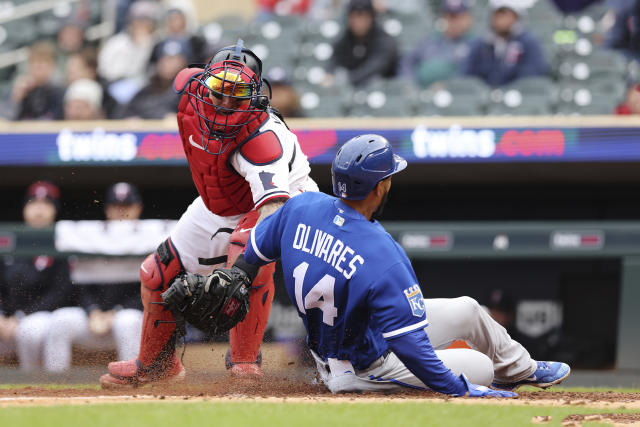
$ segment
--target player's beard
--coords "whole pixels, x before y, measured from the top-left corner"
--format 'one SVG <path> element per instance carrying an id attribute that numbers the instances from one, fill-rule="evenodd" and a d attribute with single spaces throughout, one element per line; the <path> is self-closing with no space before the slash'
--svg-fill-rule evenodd
<path id="1" fill-rule="evenodd" d="M 372 213 L 370 221 L 372 222 L 380 218 L 383 212 L 385 206 L 388 200 L 390 189 L 385 192 L 385 193 L 380 203 L 374 212 Z"/>

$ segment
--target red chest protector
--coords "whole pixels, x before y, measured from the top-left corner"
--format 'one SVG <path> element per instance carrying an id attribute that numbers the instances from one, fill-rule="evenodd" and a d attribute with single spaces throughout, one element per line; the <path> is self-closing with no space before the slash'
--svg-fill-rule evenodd
<path id="1" fill-rule="evenodd" d="M 264 139 L 255 131 L 270 117 L 265 111 L 261 116 L 247 124 L 231 141 L 225 140 L 229 145 L 223 153 L 215 155 L 207 152 L 202 148 L 208 141 L 202 141 L 202 135 L 200 119 L 192 104 L 195 100 L 186 92 L 196 85 L 191 82 L 182 95 L 178 110 L 177 119 L 180 134 L 184 149 L 197 190 L 208 209 L 213 213 L 222 216 L 231 216 L 246 213 L 254 208 L 253 199 L 249 183 L 230 167 L 230 157 L 241 147 L 244 155 L 252 145 L 253 139 Z M 176 89 L 184 88 L 190 77 L 203 70 L 199 69 L 186 69 L 179 73 L 174 84 Z M 282 150 L 276 136 L 271 132 L 266 132 L 276 138 L 276 144 L 266 144 L 273 153 L 261 153 L 260 157 L 266 159 L 271 158 L 275 160 L 281 156 Z M 208 142 L 210 151 L 217 152 L 222 142 L 213 139 Z"/>

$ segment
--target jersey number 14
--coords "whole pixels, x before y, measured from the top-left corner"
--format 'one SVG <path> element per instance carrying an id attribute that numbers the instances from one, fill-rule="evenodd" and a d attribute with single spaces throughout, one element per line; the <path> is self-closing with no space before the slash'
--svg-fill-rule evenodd
<path id="1" fill-rule="evenodd" d="M 295 297 L 298 308 L 301 313 L 306 314 L 306 310 L 314 308 L 319 308 L 323 313 L 323 323 L 333 327 L 334 319 L 338 316 L 337 309 L 334 305 L 334 293 L 335 277 L 326 274 L 319 280 L 303 298 L 302 294 L 304 281 L 307 270 L 310 265 L 306 262 L 301 262 L 293 271 L 293 276 L 295 280 Z"/>

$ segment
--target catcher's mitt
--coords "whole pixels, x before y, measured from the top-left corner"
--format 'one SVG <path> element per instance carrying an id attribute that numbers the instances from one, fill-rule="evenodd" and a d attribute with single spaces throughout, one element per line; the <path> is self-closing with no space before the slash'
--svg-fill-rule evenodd
<path id="1" fill-rule="evenodd" d="M 229 269 L 217 269 L 209 276 L 187 273 L 176 277 L 170 286 L 161 296 L 165 304 L 174 315 L 179 333 L 185 334 L 185 321 L 202 331 L 217 334 L 227 331 L 244 319 L 249 309 L 249 291 L 253 277 L 242 269 L 235 265 Z"/>

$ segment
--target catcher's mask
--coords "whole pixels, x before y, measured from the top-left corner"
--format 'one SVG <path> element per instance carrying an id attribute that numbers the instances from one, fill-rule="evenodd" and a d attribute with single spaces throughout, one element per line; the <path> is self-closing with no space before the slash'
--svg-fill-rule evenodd
<path id="1" fill-rule="evenodd" d="M 202 135 L 203 149 L 211 154 L 220 154 L 225 151 L 236 135 L 247 125 L 253 121 L 258 119 L 269 105 L 269 97 L 261 93 L 263 82 L 261 78 L 262 65 L 261 61 L 251 50 L 244 47 L 242 39 L 239 39 L 236 45 L 223 48 L 219 50 L 205 67 L 203 73 L 194 75 L 190 84 L 195 84 L 195 88 L 191 87 L 187 92 L 191 104 L 199 119 Z M 218 142 L 211 143 L 213 139 Z"/>

